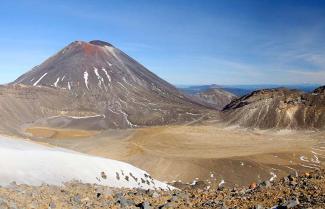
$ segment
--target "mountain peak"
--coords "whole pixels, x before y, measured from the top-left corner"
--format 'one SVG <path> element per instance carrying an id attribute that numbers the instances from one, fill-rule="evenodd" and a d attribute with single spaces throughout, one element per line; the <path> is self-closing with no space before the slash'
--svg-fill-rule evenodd
<path id="1" fill-rule="evenodd" d="M 106 42 L 96 40 L 88 42 L 80 41 L 76 41 L 63 49 L 45 61 L 37 67 L 19 77 L 13 84 L 21 84 L 40 87 L 50 87 L 58 90 L 58 92 L 64 92 L 70 96 L 76 98 L 82 97 L 76 106 L 86 107 L 96 113 L 95 116 L 88 119 L 92 127 L 107 128 L 124 128 L 142 125 L 168 124 L 172 122 L 187 121 L 200 117 L 200 111 L 206 109 L 186 98 L 173 86 L 160 78 L 151 72 L 142 65 L 121 51 Z M 61 124 L 56 120 L 67 120 L 61 117 L 47 121 L 52 124 Z M 74 121 L 70 119 L 71 123 L 80 123 Z"/>

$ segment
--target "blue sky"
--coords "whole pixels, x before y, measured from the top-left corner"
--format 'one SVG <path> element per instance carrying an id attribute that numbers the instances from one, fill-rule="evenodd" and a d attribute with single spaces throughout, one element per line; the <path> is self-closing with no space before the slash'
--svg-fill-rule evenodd
<path id="1" fill-rule="evenodd" d="M 253 1 L 249 0 L 154 0 L 97 0 L 90 1 L 76 0 L 54 1 L 20 0 L 2 0 L 0 6 L 0 83 L 6 83 L 11 81 L 34 66 L 39 64 L 47 58 L 71 42 L 77 40 L 89 41 L 95 39 L 106 40 L 133 57 L 152 71 L 173 84 L 283 84 L 314 83 L 325 84 L 325 1 L 274 0 L 270 1 L 262 0 Z"/>

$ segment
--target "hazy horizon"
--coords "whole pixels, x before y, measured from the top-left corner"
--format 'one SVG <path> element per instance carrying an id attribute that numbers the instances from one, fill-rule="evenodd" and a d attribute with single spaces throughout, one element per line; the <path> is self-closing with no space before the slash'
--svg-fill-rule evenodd
<path id="1" fill-rule="evenodd" d="M 76 40 L 88 41 L 97 39 L 109 42 L 135 59 L 157 75 L 173 84 L 194 85 L 216 84 L 221 85 L 251 85 L 271 83 L 281 85 L 294 85 L 307 83 L 325 85 L 325 45 L 323 41 L 325 34 L 325 1 L 319 1 L 223 1 L 168 1 L 154 2 L 146 0 L 121 2 L 116 0 L 88 2 L 84 1 L 53 1 L 45 3 L 37 0 L 27 1 L 23 0 L 2 2 L 0 9 L 1 36 L 0 41 L 2 49 L 0 53 L 0 84 L 11 82 L 24 73 L 41 63 L 67 45 Z"/>

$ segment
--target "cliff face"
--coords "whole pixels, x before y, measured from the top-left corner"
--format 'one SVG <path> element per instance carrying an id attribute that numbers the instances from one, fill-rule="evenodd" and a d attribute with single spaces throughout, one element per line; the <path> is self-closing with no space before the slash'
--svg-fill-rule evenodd
<path id="1" fill-rule="evenodd" d="M 225 121 L 229 124 L 235 125 L 236 124 L 241 126 L 265 129 L 272 128 L 306 129 L 325 129 L 325 98 L 324 87 L 320 87 L 312 93 L 305 93 L 295 90 L 291 90 L 283 88 L 261 90 L 252 92 L 252 93 L 235 100 L 226 106 L 223 110 L 223 116 Z"/>

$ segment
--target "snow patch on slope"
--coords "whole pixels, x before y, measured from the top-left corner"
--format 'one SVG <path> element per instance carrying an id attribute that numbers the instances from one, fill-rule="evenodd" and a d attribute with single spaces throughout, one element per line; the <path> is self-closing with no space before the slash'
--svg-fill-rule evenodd
<path id="1" fill-rule="evenodd" d="M 112 64 L 112 62 L 111 64 L 108 60 L 107 63 L 111 68 Z"/>
<path id="2" fill-rule="evenodd" d="M 121 110 L 118 111 L 123 115 L 126 122 L 127 122 L 128 126 L 132 127 L 136 127 L 136 125 L 129 121 L 128 117 L 129 115 L 125 112 Z"/>
<path id="3" fill-rule="evenodd" d="M 84 78 L 85 84 L 87 88 L 88 89 L 89 89 L 88 86 L 88 77 L 89 75 L 87 71 L 85 71 L 84 74 Z"/>
<path id="4" fill-rule="evenodd" d="M 97 77 L 98 81 L 98 85 L 101 89 L 102 87 L 102 83 L 103 85 L 106 89 L 103 77 L 102 78 L 98 71 L 98 69 L 94 67 L 94 71 Z"/>
<path id="5" fill-rule="evenodd" d="M 37 86 L 40 81 L 48 74 L 46 73 L 44 73 L 33 85 L 33 86 Z"/>
<path id="6" fill-rule="evenodd" d="M 60 78 L 59 76 L 54 84 L 55 87 L 57 87 L 57 85 L 60 79 Z"/>
<path id="7" fill-rule="evenodd" d="M 102 72 L 103 70 L 104 72 L 105 73 L 107 78 L 109 82 L 111 82 L 111 78 L 107 71 L 105 70 L 107 69 L 102 68 Z"/>
<path id="8" fill-rule="evenodd" d="M 166 184 L 151 178 L 148 173 L 129 164 L 118 161 L 88 155 L 60 148 L 48 147 L 23 140 L 15 139 L 11 139 L 0 136 L 0 185 L 6 186 L 14 181 L 18 184 L 25 184 L 38 186 L 42 184 L 61 185 L 65 182 L 74 180 L 78 180 L 84 183 L 89 183 L 103 185 L 120 188 L 126 188 L 161 189 L 167 190 L 174 188 Z M 146 182 L 143 183 L 142 179 Z"/>

